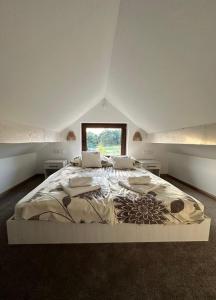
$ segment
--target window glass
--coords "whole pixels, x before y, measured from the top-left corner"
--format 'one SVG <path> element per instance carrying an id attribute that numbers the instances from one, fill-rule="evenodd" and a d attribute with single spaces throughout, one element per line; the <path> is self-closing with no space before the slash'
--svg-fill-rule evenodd
<path id="1" fill-rule="evenodd" d="M 101 154 L 108 155 L 121 155 L 121 149 L 122 129 L 120 128 L 86 128 L 86 134 L 87 150 L 92 151 L 100 151 Z"/>

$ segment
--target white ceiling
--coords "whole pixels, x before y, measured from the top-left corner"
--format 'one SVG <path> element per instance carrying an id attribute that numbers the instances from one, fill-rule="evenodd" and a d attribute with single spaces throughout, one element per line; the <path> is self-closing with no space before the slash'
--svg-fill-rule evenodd
<path id="1" fill-rule="evenodd" d="M 149 133 L 215 122 L 216 100 L 216 41 L 215 37 L 216 25 L 216 0 L 165 0 L 161 1 L 137 0 L 124 0 L 120 2 L 116 0 L 19 0 L 0 0 L 0 118 L 56 130 L 60 130 L 70 124 L 105 97 L 131 120 Z"/>
<path id="2" fill-rule="evenodd" d="M 140 126 L 148 132 L 155 132 L 216 122 L 216 86 L 215 82 L 216 76 L 216 0 L 205 1 L 201 0 L 165 0 L 161 1 L 137 0 L 123 0 L 120 5 L 118 23 L 112 56 L 112 63 L 109 78 L 109 82 L 107 94 L 107 99 L 115 104 L 123 112 L 131 117 Z"/>
<path id="3" fill-rule="evenodd" d="M 68 125 L 85 111 L 104 97 L 118 12 L 119 0 L 18 0 L 0 0 L 0 7 L 0 119 L 24 123 L 35 126 L 58 130 Z"/>

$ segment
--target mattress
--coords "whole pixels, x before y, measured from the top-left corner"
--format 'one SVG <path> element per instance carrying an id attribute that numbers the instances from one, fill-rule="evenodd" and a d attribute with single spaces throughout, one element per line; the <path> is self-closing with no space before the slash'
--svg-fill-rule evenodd
<path id="1" fill-rule="evenodd" d="M 116 170 L 111 167 L 105 168 L 84 168 L 68 165 L 49 177 L 41 184 L 22 199 L 16 204 L 14 218 L 17 220 L 32 220 L 70 223 L 90 223 L 113 224 L 123 223 L 144 224 L 186 224 L 201 223 L 205 218 L 203 204 L 196 199 L 182 191 L 166 181 L 146 170 L 138 168 L 133 170 Z M 75 197 L 71 197 L 64 191 L 63 186 L 74 174 L 81 176 L 91 176 L 96 179 L 101 188 L 96 191 L 86 192 Z M 129 176 L 147 175 L 151 177 L 151 183 L 157 188 L 145 193 L 141 193 L 127 188 L 119 184 L 120 181 L 126 182 Z"/>

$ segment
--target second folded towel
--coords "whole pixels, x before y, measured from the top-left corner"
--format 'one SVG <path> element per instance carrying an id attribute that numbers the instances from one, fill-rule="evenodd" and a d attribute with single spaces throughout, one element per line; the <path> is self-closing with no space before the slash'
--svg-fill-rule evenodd
<path id="1" fill-rule="evenodd" d="M 131 185 L 140 185 L 149 184 L 151 180 L 151 177 L 149 176 L 138 176 L 136 177 L 128 177 L 128 183 Z"/>
<path id="2" fill-rule="evenodd" d="M 92 177 L 88 176 L 88 177 L 75 176 L 70 178 L 69 179 L 69 186 L 72 187 L 84 187 L 92 185 L 93 180 Z"/>
<path id="3" fill-rule="evenodd" d="M 157 184 L 153 183 L 142 185 L 137 185 L 139 184 L 134 185 L 130 185 L 128 181 L 129 180 L 121 180 L 117 183 L 123 187 L 129 190 L 142 194 L 146 194 L 153 191 L 158 189 L 160 188 L 164 188 L 167 186 L 164 184 Z"/>

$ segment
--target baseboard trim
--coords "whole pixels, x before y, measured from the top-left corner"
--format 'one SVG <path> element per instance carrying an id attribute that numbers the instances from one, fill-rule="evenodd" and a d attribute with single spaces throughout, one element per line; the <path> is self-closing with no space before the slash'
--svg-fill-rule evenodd
<path id="1" fill-rule="evenodd" d="M 201 189 L 196 187 L 196 186 L 193 185 L 179 179 L 171 175 L 168 174 L 166 175 L 173 179 L 188 186 L 189 187 L 190 187 L 203 194 L 215 200 L 216 200 L 216 196 Z"/>
<path id="2" fill-rule="evenodd" d="M 1 193 L 0 192 L 0 197 L 4 196 L 10 192 L 14 189 L 27 182 L 40 175 L 41 174 L 34 174 L 34 175 L 17 184 L 12 187 Z"/>

